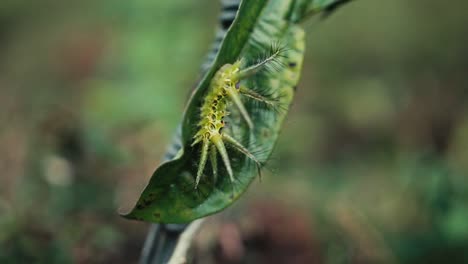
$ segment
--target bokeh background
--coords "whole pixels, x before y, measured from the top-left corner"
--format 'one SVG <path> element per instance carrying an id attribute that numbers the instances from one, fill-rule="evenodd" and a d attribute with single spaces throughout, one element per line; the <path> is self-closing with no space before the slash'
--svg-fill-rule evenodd
<path id="1" fill-rule="evenodd" d="M 262 181 L 253 184 L 243 199 L 221 214 L 213 217 L 196 239 L 194 259 L 198 263 L 468 263 L 468 21 L 466 1 L 412 0 L 373 1 L 359 0 L 344 7 L 326 20 L 311 20 L 304 24 L 307 31 L 307 51 L 302 80 L 279 141 Z M 160 160 L 181 117 L 186 97 L 199 78 L 200 68 L 213 38 L 220 3 L 208 0 L 143 0 L 21 1 L 8 0 L 0 2 L 0 263 L 137 263 L 149 224 L 121 219 L 116 212 L 132 206 Z"/>

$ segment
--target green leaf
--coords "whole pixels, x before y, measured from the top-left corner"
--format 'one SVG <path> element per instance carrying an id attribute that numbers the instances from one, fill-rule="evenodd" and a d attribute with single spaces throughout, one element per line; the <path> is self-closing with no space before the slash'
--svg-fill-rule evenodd
<path id="1" fill-rule="evenodd" d="M 237 16 L 225 38 L 215 61 L 189 100 L 182 123 L 182 149 L 174 159 L 159 166 L 138 201 L 134 209 L 123 217 L 133 219 L 161 223 L 183 223 L 215 213 L 229 206 L 243 194 L 249 185 L 257 176 L 256 166 L 248 158 L 232 149 L 228 149 L 236 181 L 231 182 L 221 162 L 219 166 L 221 170 L 216 181 L 211 174 L 203 176 L 197 190 L 195 190 L 195 177 L 200 156 L 200 145 L 190 146 L 198 129 L 197 124 L 200 119 L 199 108 L 203 101 L 211 80 L 218 69 L 228 63 L 232 63 L 241 58 L 251 61 L 267 51 L 272 44 L 279 43 L 286 48 L 282 62 L 285 66 L 272 73 L 255 74 L 246 81 L 248 86 L 258 86 L 280 96 L 280 103 L 286 110 L 278 111 L 255 104 L 245 105 L 255 124 L 253 131 L 249 129 L 234 107 L 230 107 L 229 134 L 242 142 L 254 142 L 254 145 L 261 148 L 261 153 L 256 154 L 259 160 L 266 161 L 270 155 L 277 140 L 284 119 L 294 94 L 295 88 L 298 83 L 304 55 L 304 31 L 293 21 L 301 16 L 313 1 L 307 1 L 307 6 L 297 5 L 301 1 L 289 0 L 246 0 L 241 3 Z M 252 144 L 247 146 L 252 149 Z"/>

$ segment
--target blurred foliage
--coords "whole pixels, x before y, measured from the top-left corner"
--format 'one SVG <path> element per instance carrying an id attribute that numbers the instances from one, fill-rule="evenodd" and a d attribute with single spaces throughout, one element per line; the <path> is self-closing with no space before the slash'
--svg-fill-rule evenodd
<path id="1" fill-rule="evenodd" d="M 468 33 L 465 1 L 407 0 L 382 1 L 360 0 L 347 5 L 327 20 L 315 20 L 305 23 L 308 38 L 307 55 L 296 99 L 262 183 L 255 183 L 242 202 L 214 219 L 197 240 L 196 262 L 203 263 L 219 260 L 248 263 L 360 263 L 468 263 L 468 178 L 468 132 L 467 83 Z M 40 4 L 27 1 L 1 1 L 0 6 L 0 117 L 0 263 L 137 263 L 147 225 L 123 220 L 116 213 L 119 206 L 128 207 L 133 204 L 160 159 L 181 116 L 189 90 L 197 83 L 199 67 L 212 40 L 218 6 L 207 0 L 197 1 L 175 0 L 150 1 L 146 0 L 62 1 L 44 0 Z"/>

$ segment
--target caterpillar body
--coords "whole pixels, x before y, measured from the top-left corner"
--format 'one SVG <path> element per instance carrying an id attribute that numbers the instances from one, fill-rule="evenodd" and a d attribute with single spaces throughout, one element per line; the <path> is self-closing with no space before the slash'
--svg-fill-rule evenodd
<path id="1" fill-rule="evenodd" d="M 249 129 L 253 130 L 254 124 L 240 97 L 242 95 L 271 106 L 275 104 L 275 100 L 259 93 L 241 84 L 241 81 L 255 74 L 261 70 L 269 67 L 274 68 L 282 63 L 277 59 L 282 56 L 283 49 L 273 45 L 269 53 L 254 64 L 244 69 L 241 68 L 243 63 L 242 59 L 237 61 L 232 64 L 226 64 L 217 71 L 210 83 L 207 93 L 200 109 L 200 120 L 198 124 L 198 130 L 193 138 L 192 147 L 201 143 L 201 153 L 195 183 L 196 190 L 204 171 L 209 156 L 214 177 L 216 180 L 218 173 L 217 155 L 220 155 L 231 181 L 235 180 L 228 153 L 225 145 L 228 144 L 235 149 L 254 161 L 260 171 L 261 163 L 250 151 L 234 138 L 224 131 L 225 124 L 224 119 L 229 113 L 228 107 L 231 103 L 236 106 Z"/>

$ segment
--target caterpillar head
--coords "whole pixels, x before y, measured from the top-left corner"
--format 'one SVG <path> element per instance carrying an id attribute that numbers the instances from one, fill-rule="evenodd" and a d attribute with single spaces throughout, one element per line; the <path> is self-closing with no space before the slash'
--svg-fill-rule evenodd
<path id="1" fill-rule="evenodd" d="M 240 72 L 240 69 L 242 62 L 240 59 L 232 64 L 225 64 L 220 70 L 220 71 L 222 74 L 224 80 L 231 83 L 231 85 L 235 85 L 240 81 L 240 77 L 238 73 Z"/>

